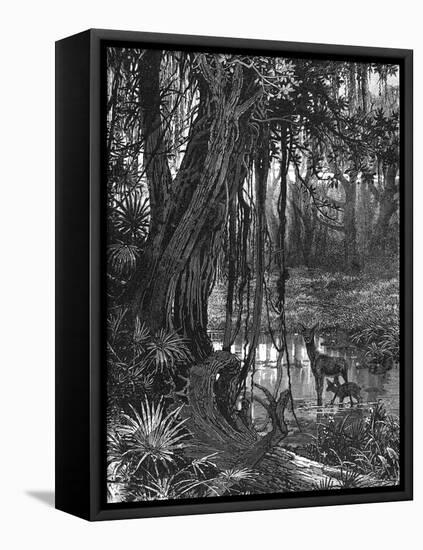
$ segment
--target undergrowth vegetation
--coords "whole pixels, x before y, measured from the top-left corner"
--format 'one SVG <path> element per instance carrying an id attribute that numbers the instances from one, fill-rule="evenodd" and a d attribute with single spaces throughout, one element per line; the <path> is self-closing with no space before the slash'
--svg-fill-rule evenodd
<path id="1" fill-rule="evenodd" d="M 299 323 L 312 324 L 319 322 L 321 331 L 330 332 L 347 329 L 352 333 L 368 327 L 372 322 L 383 323 L 383 326 L 390 326 L 392 320 L 398 319 L 399 303 L 399 286 L 398 277 L 392 270 L 384 274 L 365 271 L 357 274 L 347 274 L 340 272 L 330 272 L 315 268 L 298 267 L 289 270 L 290 276 L 286 284 L 285 308 L 286 312 L 286 324 L 288 331 L 294 331 Z M 224 285 L 217 284 L 209 303 L 209 324 L 211 329 L 221 329 L 224 307 Z M 276 324 L 276 317 L 270 307 L 271 320 Z"/>
<path id="2" fill-rule="evenodd" d="M 199 458 L 189 456 L 192 450 L 192 440 L 190 432 L 186 427 L 187 418 L 182 415 L 182 406 L 165 413 L 163 399 L 156 404 L 146 398 L 138 404 L 138 409 L 130 404 L 131 414 L 122 414 L 108 425 L 108 484 L 109 502 L 175 499 L 212 496 L 221 496 L 230 490 L 231 494 L 245 494 L 249 491 L 246 482 L 254 479 L 255 471 L 246 468 L 236 469 L 220 469 L 216 464 L 216 452 Z"/>
<path id="3" fill-rule="evenodd" d="M 119 408 L 127 399 L 142 398 L 153 394 L 156 389 L 158 395 L 164 395 L 175 389 L 175 370 L 177 365 L 183 366 L 191 359 L 185 340 L 175 332 L 171 331 L 160 330 L 154 334 L 137 318 L 133 329 L 128 321 L 129 314 L 125 308 L 117 308 L 108 315 L 108 343 L 107 366 L 108 396 L 112 408 Z"/>
<path id="4" fill-rule="evenodd" d="M 395 484 L 399 483 L 400 469 L 399 465 L 400 426 L 398 417 L 387 414 L 384 405 L 380 402 L 371 410 L 370 415 L 363 418 L 351 414 L 339 419 L 330 418 L 328 422 L 318 424 L 317 433 L 312 442 L 307 445 L 304 450 L 305 456 L 328 465 L 341 467 L 343 472 L 349 477 L 350 486 L 354 486 L 353 479 L 364 474 L 374 474 L 380 479 L 390 480 Z"/>
<path id="5" fill-rule="evenodd" d="M 373 368 L 380 366 L 386 369 L 392 367 L 392 361 L 399 361 L 399 284 L 398 277 L 392 267 L 383 273 L 370 268 L 356 275 L 339 272 L 330 272 L 315 268 L 311 269 L 302 267 L 290 269 L 290 276 L 286 284 L 285 313 L 285 322 L 288 332 L 296 332 L 300 323 L 308 325 L 318 323 L 320 335 L 334 335 L 345 334 L 347 338 L 346 343 L 356 347 L 362 363 Z M 223 328 L 222 323 L 224 303 L 223 286 L 218 284 L 212 295 L 209 305 L 209 321 L 211 330 L 219 330 Z M 272 329 L 276 330 L 278 321 L 274 311 L 270 306 L 269 312 Z"/>
<path id="6" fill-rule="evenodd" d="M 292 270 L 286 289 L 286 320 L 288 327 L 295 328 L 298 322 L 319 322 L 322 330 L 331 331 L 348 328 L 351 333 L 368 325 L 369 320 L 377 316 L 378 319 L 390 319 L 398 314 L 399 298 L 398 277 L 384 279 L 365 272 L 355 275 L 350 275 L 339 272 L 325 272 L 318 269 L 309 270 L 297 268 Z"/>
<path id="7" fill-rule="evenodd" d="M 143 500 L 162 500 L 224 495 L 227 490 L 234 494 L 249 492 L 246 483 L 256 477 L 253 471 L 245 468 L 235 469 L 219 469 L 215 461 L 217 452 L 199 457 L 193 446 L 192 436 L 186 425 L 188 419 L 183 410 L 184 405 L 176 406 L 173 398 L 179 374 L 191 359 L 185 340 L 175 332 L 160 330 L 154 334 L 137 318 L 133 329 L 128 321 L 128 312 L 123 308 L 118 308 L 108 316 L 108 420 L 107 424 L 108 502 L 127 502 Z"/>

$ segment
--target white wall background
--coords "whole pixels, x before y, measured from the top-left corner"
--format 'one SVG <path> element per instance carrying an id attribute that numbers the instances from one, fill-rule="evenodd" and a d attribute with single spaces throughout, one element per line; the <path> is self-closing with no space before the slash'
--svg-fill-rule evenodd
<path id="1" fill-rule="evenodd" d="M 158 1 L 124 0 L 20 1 L 2 3 L 0 10 L 0 95 L 0 263 L 0 362 L 1 366 L 0 401 L 1 414 L 0 447 L 0 544 L 4 549 L 25 548 L 114 548 L 194 549 L 213 548 L 294 548 L 393 549 L 420 546 L 422 514 L 422 412 L 416 391 L 415 502 L 185 517 L 90 524 L 54 510 L 44 500 L 52 500 L 54 457 L 54 289 L 54 41 L 90 27 L 192 34 L 411 48 L 415 49 L 415 155 L 415 205 L 422 205 L 423 195 L 419 177 L 422 142 L 419 126 L 422 121 L 422 20 L 417 0 L 363 0 L 307 0 L 287 2 L 280 0 L 203 0 L 164 0 Z M 419 353 L 419 334 L 423 326 L 418 313 L 423 304 L 420 283 L 422 260 L 420 243 L 423 236 L 422 215 L 416 215 L 415 233 L 416 251 L 416 339 L 415 388 L 423 383 Z"/>

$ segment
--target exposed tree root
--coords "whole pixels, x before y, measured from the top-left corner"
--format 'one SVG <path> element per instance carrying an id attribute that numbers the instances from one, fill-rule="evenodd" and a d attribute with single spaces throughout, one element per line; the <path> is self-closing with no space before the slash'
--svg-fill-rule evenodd
<path id="1" fill-rule="evenodd" d="M 283 391 L 277 400 L 264 388 L 256 384 L 266 398 L 254 397 L 267 410 L 272 422 L 272 430 L 262 438 L 246 420 L 243 409 L 237 410 L 237 391 L 241 366 L 239 359 L 234 355 L 225 351 L 218 351 L 209 356 L 204 362 L 191 368 L 188 389 L 188 405 L 186 409 L 189 420 L 188 424 L 197 444 L 191 451 L 193 456 L 203 456 L 217 452 L 215 462 L 220 468 L 249 468 L 259 472 L 256 480 L 250 482 L 252 490 L 257 493 L 303 491 L 326 488 L 340 488 L 346 486 L 348 473 L 343 469 L 322 464 L 298 455 L 284 448 L 282 442 L 288 431 L 284 419 L 284 411 L 289 402 L 289 391 Z M 392 483 L 369 476 L 354 476 L 354 487 L 366 487 L 392 485 Z"/>

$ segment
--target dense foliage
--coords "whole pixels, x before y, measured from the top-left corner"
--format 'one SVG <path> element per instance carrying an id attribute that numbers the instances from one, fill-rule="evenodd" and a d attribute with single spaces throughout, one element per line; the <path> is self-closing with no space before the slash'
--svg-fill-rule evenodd
<path id="1" fill-rule="evenodd" d="M 400 451 L 399 422 L 397 417 L 387 414 L 382 403 L 378 403 L 371 411 L 370 416 L 363 418 L 352 414 L 336 420 L 332 417 L 326 422 L 318 425 L 317 434 L 313 442 L 306 447 L 305 454 L 311 458 L 329 465 L 340 465 L 349 475 L 351 480 L 359 474 L 376 473 L 382 479 L 389 479 L 394 483 L 399 482 L 400 470 Z"/>

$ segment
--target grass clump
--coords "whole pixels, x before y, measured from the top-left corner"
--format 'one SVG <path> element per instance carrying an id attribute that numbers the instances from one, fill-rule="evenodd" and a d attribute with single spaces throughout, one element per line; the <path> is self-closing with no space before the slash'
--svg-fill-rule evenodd
<path id="1" fill-rule="evenodd" d="M 326 423 L 319 423 L 317 427 L 317 434 L 312 442 L 304 448 L 303 454 L 309 458 L 333 466 L 340 466 L 353 475 L 373 474 L 380 479 L 389 480 L 395 485 L 399 483 L 400 470 L 399 463 L 399 457 L 400 429 L 399 420 L 396 416 L 388 415 L 383 404 L 380 402 L 371 410 L 370 415 L 365 418 L 358 418 L 352 415 L 348 415 L 339 420 L 331 419 Z"/>

